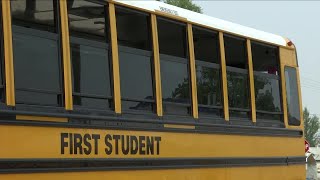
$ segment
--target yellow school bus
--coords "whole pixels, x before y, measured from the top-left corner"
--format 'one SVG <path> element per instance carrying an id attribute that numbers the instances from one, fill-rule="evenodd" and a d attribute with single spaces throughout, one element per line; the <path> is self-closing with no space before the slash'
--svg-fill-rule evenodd
<path id="1" fill-rule="evenodd" d="M 48 179 L 85 180 L 119 179 L 162 180 L 195 179 L 222 180 L 249 179 L 305 180 L 305 165 L 303 127 L 298 63 L 294 44 L 286 38 L 186 10 L 157 1 L 79 0 L 2 0 L 1 5 L 1 57 L 0 143 L 0 180 Z"/>

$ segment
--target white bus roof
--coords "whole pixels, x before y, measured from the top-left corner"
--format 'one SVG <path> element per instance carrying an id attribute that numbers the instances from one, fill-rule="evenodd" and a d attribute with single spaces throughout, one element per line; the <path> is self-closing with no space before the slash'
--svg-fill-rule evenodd
<path id="1" fill-rule="evenodd" d="M 282 46 L 286 46 L 286 40 L 281 36 L 247 27 L 234 23 L 223 20 L 209 16 L 184 9 L 164 3 L 163 2 L 146 0 L 135 1 L 127 0 L 114 0 L 123 4 L 143 9 L 150 11 L 160 11 L 164 12 L 184 18 L 191 22 L 214 28 L 220 30 L 247 37 L 267 42 L 275 44 Z"/>

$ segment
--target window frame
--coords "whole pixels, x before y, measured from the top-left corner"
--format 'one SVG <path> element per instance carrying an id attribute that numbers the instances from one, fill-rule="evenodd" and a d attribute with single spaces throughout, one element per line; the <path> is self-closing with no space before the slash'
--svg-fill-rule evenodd
<path id="1" fill-rule="evenodd" d="M 184 118 L 184 122 L 185 121 L 189 119 L 193 119 L 192 108 L 192 98 L 191 75 L 190 60 L 188 34 L 188 25 L 186 22 L 182 22 L 176 19 L 174 19 L 164 16 L 158 15 L 156 16 L 157 22 L 157 26 L 156 26 L 158 34 L 159 52 L 160 71 L 161 83 L 160 81 L 161 87 L 161 92 L 163 92 L 163 84 L 162 86 L 163 79 L 161 75 L 161 69 L 162 69 L 161 65 L 161 61 L 164 59 L 166 61 L 179 63 L 187 65 L 187 69 L 189 86 L 189 99 L 190 103 L 170 102 L 165 100 L 163 96 L 162 97 L 162 102 L 163 116 L 164 118 L 171 117 L 178 117 Z M 159 20 L 165 21 L 177 25 L 184 27 L 185 31 L 185 38 L 184 36 L 185 42 L 185 51 L 185 57 L 180 57 L 172 55 L 164 54 L 163 55 L 160 51 L 159 29 Z M 165 106 L 168 105 L 173 105 L 175 106 L 187 108 L 187 114 L 183 115 L 182 114 L 178 114 L 166 113 L 165 110 Z"/>
<path id="2" fill-rule="evenodd" d="M 249 72 L 248 55 L 246 42 L 246 38 L 240 37 L 233 35 L 232 35 L 225 33 L 224 32 L 223 37 L 225 37 L 232 38 L 238 40 L 243 41 L 244 47 L 244 49 L 246 69 L 239 68 L 230 66 L 227 65 L 227 58 L 225 58 L 226 70 L 226 78 L 228 94 L 228 98 L 229 104 L 228 102 L 229 116 L 230 120 L 249 120 L 252 118 L 250 113 L 252 110 L 251 104 L 250 89 L 250 81 Z M 228 85 L 228 72 L 234 73 L 238 73 L 244 75 L 246 75 L 247 83 L 248 107 L 249 108 L 241 108 L 231 107 L 230 104 L 229 94 Z M 231 116 L 231 111 L 240 112 L 245 112 L 248 114 L 247 117 L 248 118 Z M 224 42 L 225 57 L 226 55 L 226 53 L 225 38 L 224 39 L 223 44 Z"/>
<path id="3" fill-rule="evenodd" d="M 279 102 L 281 109 L 281 111 L 279 112 L 274 112 L 262 110 L 258 110 L 257 105 L 256 108 L 256 116 L 257 122 L 269 122 L 273 124 L 277 124 L 284 125 L 284 112 L 283 101 L 282 80 L 281 78 L 282 74 L 280 56 L 280 51 L 279 46 L 272 45 L 265 43 L 264 43 L 257 41 L 251 41 L 251 48 L 253 44 L 257 44 L 263 46 L 276 49 L 276 58 L 278 73 L 278 75 L 263 73 L 254 70 L 254 62 L 252 50 L 251 50 L 253 66 L 253 76 L 255 81 L 255 76 L 268 78 L 269 79 L 278 80 L 279 88 Z M 258 113 L 262 114 L 273 115 L 279 115 L 279 122 L 278 120 L 270 119 L 266 119 L 258 118 Z M 256 104 L 256 100 L 254 103 Z"/>
<path id="4" fill-rule="evenodd" d="M 120 9 L 121 11 L 125 11 L 143 16 L 147 19 L 147 24 L 149 32 L 146 32 L 148 37 L 147 42 L 148 40 L 149 46 L 149 50 L 143 49 L 122 45 L 118 42 L 118 38 L 117 36 L 118 47 L 119 65 L 120 83 L 121 81 L 121 77 L 120 56 L 121 52 L 124 53 L 134 54 L 144 56 L 149 58 L 150 63 L 151 77 L 152 75 L 151 80 L 153 100 L 136 98 L 131 98 L 123 97 L 121 93 L 121 104 L 122 114 L 140 114 L 153 115 L 157 114 L 156 90 L 155 77 L 154 55 L 154 50 L 152 42 L 153 38 L 152 35 L 151 14 L 144 11 L 140 11 L 135 9 L 129 8 L 115 4 L 115 18 L 117 18 L 117 9 Z M 123 101 L 130 102 L 150 103 L 152 107 L 152 111 L 144 110 L 123 110 L 122 105 Z M 116 27 L 117 33 L 118 31 L 117 24 Z M 120 92 L 122 88 L 123 87 L 120 87 Z"/>
<path id="5" fill-rule="evenodd" d="M 219 44 L 219 31 L 216 31 L 202 27 L 194 25 L 192 25 L 192 30 L 196 29 L 200 31 L 205 31 L 203 32 L 209 33 L 213 35 L 216 35 L 217 39 L 216 45 L 217 45 L 216 53 L 218 53 L 218 62 L 221 64 L 219 64 L 212 62 L 197 60 L 196 53 L 195 56 L 195 65 L 196 67 L 199 66 L 213 69 L 219 73 L 219 83 L 221 94 L 220 93 L 221 99 L 221 106 L 199 104 L 199 100 L 197 104 L 198 108 L 198 113 L 199 119 L 205 119 L 210 118 L 219 119 L 223 119 L 223 110 L 224 108 L 223 103 L 223 99 L 222 76 L 221 57 L 220 48 L 221 48 Z M 201 108 L 207 108 L 213 110 L 221 111 L 220 116 L 219 116 L 216 114 L 201 114 L 199 110 Z M 198 93 L 198 84 L 196 84 L 197 91 Z M 197 72 L 195 72 L 196 80 L 197 78 Z M 194 40 L 193 38 L 192 41 L 194 44 Z M 193 33 L 193 37 L 194 39 L 194 34 Z M 197 68 L 194 70 L 197 71 Z M 198 95 L 197 93 L 197 97 L 198 99 Z M 194 49 L 195 51 L 195 46 Z"/>
<path id="6" fill-rule="evenodd" d="M 54 27 L 54 31 L 45 31 L 31 27 L 29 28 L 19 25 L 13 25 L 12 9 L 12 5 L 10 11 L 11 20 L 12 34 L 17 33 L 20 35 L 24 35 L 33 36 L 44 39 L 55 40 L 57 47 L 57 51 L 59 74 L 59 80 L 60 92 L 54 92 L 56 91 L 38 89 L 30 88 L 17 88 L 15 85 L 15 91 L 19 91 L 35 93 L 46 94 L 55 94 L 59 96 L 57 105 L 32 104 L 28 103 L 19 102 L 16 97 L 16 106 L 17 108 L 34 110 L 34 108 L 39 107 L 43 108 L 47 111 L 51 111 L 51 109 L 56 109 L 60 111 L 65 108 L 65 96 L 63 78 L 63 72 L 62 41 L 61 17 L 60 8 L 60 2 L 56 0 L 52 0 L 53 5 Z M 17 70 L 13 66 L 14 71 Z M 15 47 L 12 47 L 14 52 Z M 13 59 L 14 61 L 14 56 Z"/>
<path id="7" fill-rule="evenodd" d="M 73 81 L 71 81 L 72 87 L 72 99 L 75 97 L 95 99 L 98 100 L 107 100 L 111 108 L 105 109 L 101 109 L 88 106 L 83 106 L 74 104 L 74 99 L 73 102 L 73 112 L 80 112 L 105 114 L 114 114 L 115 105 L 114 104 L 113 72 L 112 65 L 112 53 L 111 40 L 110 21 L 108 3 L 97 1 L 89 1 L 87 2 L 98 4 L 103 6 L 104 10 L 105 29 L 104 40 L 96 40 L 96 38 L 100 36 L 97 35 L 88 33 L 88 32 L 75 31 L 70 28 L 68 28 L 70 43 L 69 41 L 70 51 L 70 55 L 71 53 L 71 47 L 73 43 L 77 43 L 83 45 L 95 48 L 100 48 L 106 50 L 108 58 L 108 64 L 110 87 L 110 96 L 106 96 L 94 94 L 86 93 L 78 93 L 74 91 Z M 71 65 L 72 67 L 72 54 L 70 56 Z M 75 33 L 77 35 L 72 37 L 71 33 Z M 73 71 L 71 67 L 72 79 L 73 77 Z M 65 14 L 69 17 L 69 13 Z M 90 37 L 86 38 L 80 36 Z M 68 20 L 68 25 L 70 22 Z"/>

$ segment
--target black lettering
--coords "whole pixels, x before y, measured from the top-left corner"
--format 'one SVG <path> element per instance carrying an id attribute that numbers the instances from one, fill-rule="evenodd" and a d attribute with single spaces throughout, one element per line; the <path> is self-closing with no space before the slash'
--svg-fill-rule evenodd
<path id="1" fill-rule="evenodd" d="M 130 136 L 130 145 L 131 147 L 130 152 L 131 150 L 130 154 L 135 155 L 133 154 L 137 154 L 138 150 L 138 141 L 137 137 L 133 136 Z"/>
<path id="2" fill-rule="evenodd" d="M 93 134 L 92 137 L 93 140 L 94 138 L 94 145 L 95 149 L 94 147 L 95 151 L 94 149 L 96 155 L 97 153 L 98 155 L 98 140 L 100 139 L 100 135 L 98 134 Z"/>
<path id="3" fill-rule="evenodd" d="M 64 154 L 65 153 L 64 148 L 67 148 L 68 146 L 68 142 L 65 141 L 65 138 L 68 138 L 68 133 L 61 133 L 61 154 Z"/>
<path id="4" fill-rule="evenodd" d="M 139 154 L 141 155 L 145 155 L 145 148 L 144 150 L 145 146 L 145 136 L 139 136 Z"/>
<path id="5" fill-rule="evenodd" d="M 109 134 L 108 133 L 105 137 L 105 144 L 107 147 L 105 149 L 105 153 L 108 155 L 112 154 L 112 145 L 109 141 L 113 140 L 112 139 L 112 136 Z"/>
<path id="6" fill-rule="evenodd" d="M 126 141 L 124 135 L 121 136 L 122 151 L 123 154 L 126 155 L 128 154 L 130 149 L 130 144 L 129 137 L 127 134 L 126 139 Z"/>
<path id="7" fill-rule="evenodd" d="M 73 145 L 74 147 L 73 142 L 73 134 L 71 133 L 69 133 L 69 138 L 70 146 L 69 153 L 72 154 L 73 154 Z"/>
<path id="8" fill-rule="evenodd" d="M 119 143 L 120 135 L 113 135 L 113 139 L 115 140 L 115 154 L 119 154 Z"/>
<path id="9" fill-rule="evenodd" d="M 76 134 L 75 132 L 74 137 L 74 154 L 78 154 L 78 150 L 79 150 L 79 154 L 83 154 L 82 149 L 82 138 L 81 134 Z"/>
<path id="10" fill-rule="evenodd" d="M 157 142 L 157 149 L 156 147 L 157 151 L 157 155 L 161 154 L 160 153 L 160 145 L 161 137 L 155 137 L 155 141 Z"/>
<path id="11" fill-rule="evenodd" d="M 153 156 L 154 152 L 154 137 L 151 137 L 147 136 L 146 145 L 146 147 L 147 155 L 152 154 Z"/>
<path id="12" fill-rule="evenodd" d="M 84 149 L 84 153 L 87 155 L 91 154 L 92 148 L 91 143 L 88 141 L 91 140 L 91 136 L 89 134 L 85 134 L 84 137 L 84 144 L 86 147 Z"/>

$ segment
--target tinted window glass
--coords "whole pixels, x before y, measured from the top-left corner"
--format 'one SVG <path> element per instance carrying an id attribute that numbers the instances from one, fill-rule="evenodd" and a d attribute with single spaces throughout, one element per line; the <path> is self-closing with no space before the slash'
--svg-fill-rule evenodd
<path id="1" fill-rule="evenodd" d="M 151 30 L 149 24 L 150 19 L 149 15 L 117 7 L 116 10 L 117 26 L 119 49 L 120 74 L 122 105 L 123 111 L 138 110 L 153 111 L 154 107 L 153 84 L 152 61 L 150 47 L 151 43 L 150 34 Z"/>
<path id="2" fill-rule="evenodd" d="M 220 77 L 220 69 L 219 46 L 218 33 L 216 32 L 206 30 L 199 28 L 193 27 L 193 36 L 196 65 L 197 86 L 198 100 L 198 108 L 200 116 L 221 116 L 222 102 L 221 94 Z"/>
<path id="3" fill-rule="evenodd" d="M 213 68 L 209 68 L 204 66 L 197 66 L 197 79 L 198 99 L 198 103 L 204 105 L 218 106 L 222 106 L 221 92 L 220 81 L 220 71 Z"/>
<path id="4" fill-rule="evenodd" d="M 186 27 L 187 26 L 159 18 L 158 19 L 158 24 L 159 44 L 160 54 L 161 76 L 162 85 L 163 107 L 165 114 L 171 114 L 186 115 L 190 114 L 190 87 L 189 80 L 188 59 L 185 58 L 187 50 L 186 37 Z"/>
<path id="5" fill-rule="evenodd" d="M 252 49 L 253 67 L 253 68 L 255 72 L 265 73 L 268 74 L 279 75 L 278 55 L 278 51 L 277 47 L 272 46 L 264 44 L 254 42 L 253 41 L 251 45 Z"/>
<path id="6" fill-rule="evenodd" d="M 161 63 L 161 72 L 162 90 L 162 94 L 164 106 L 164 112 L 175 114 L 188 115 L 190 109 L 185 107 L 189 107 L 190 103 L 190 97 L 189 80 L 188 65 L 182 63 L 170 61 L 166 61 L 165 58 L 162 58 Z M 182 103 L 180 105 L 176 103 Z"/>
<path id="7" fill-rule="evenodd" d="M 250 116 L 249 109 L 250 107 L 249 88 L 248 74 L 247 65 L 246 41 L 243 39 L 227 35 L 225 35 L 224 38 L 225 52 L 227 71 L 228 100 L 229 100 L 230 117 L 234 117 L 247 118 Z"/>
<path id="8" fill-rule="evenodd" d="M 226 60 L 226 66 L 238 68 L 243 69 L 247 69 L 247 58 L 246 47 L 246 43 L 245 39 L 240 38 L 232 36 L 226 35 L 224 37 L 225 54 Z"/>
<path id="9" fill-rule="evenodd" d="M 159 50 L 161 54 L 172 55 L 172 56 L 181 57 L 185 58 L 187 54 L 187 44 L 186 25 L 168 20 L 162 19 L 163 18 L 158 18 L 158 34 L 159 46 Z"/>
<path id="10" fill-rule="evenodd" d="M 300 110 L 299 97 L 297 81 L 297 76 L 296 69 L 292 67 L 285 67 L 286 88 L 287 101 L 288 113 L 288 121 L 289 125 L 294 125 L 299 126 L 300 124 Z"/>
<path id="11" fill-rule="evenodd" d="M 193 27 L 193 32 L 194 48 L 195 56 L 196 60 L 198 60 L 211 63 L 220 64 L 220 51 L 219 44 L 218 33 L 213 31 L 207 30 L 201 28 Z"/>
<path id="12" fill-rule="evenodd" d="M 122 46 L 130 47 L 138 49 L 149 50 L 151 49 L 151 34 L 150 26 L 149 21 L 150 23 L 150 18 L 148 14 L 144 14 L 144 13 L 126 9 L 125 8 L 117 7 L 116 10 L 117 31 L 118 39 L 118 44 Z"/>
<path id="13" fill-rule="evenodd" d="M 252 55 L 254 75 L 255 94 L 257 114 L 257 119 L 280 120 L 282 119 L 282 111 L 280 91 L 279 75 L 278 54 L 278 48 L 273 46 L 255 42 L 251 42 L 252 51 Z"/>
<path id="14" fill-rule="evenodd" d="M 58 35 L 54 33 L 56 30 L 55 23 L 55 6 L 53 0 L 44 1 L 40 0 L 28 1 L 30 0 L 18 0 L 16 1 L 11 1 L 13 25 L 13 43 L 14 61 L 15 73 L 16 95 L 16 100 L 18 104 L 25 104 L 48 105 L 57 106 L 61 105 L 61 101 L 60 68 Z"/>
<path id="15" fill-rule="evenodd" d="M 253 78 L 255 78 L 255 84 L 256 104 L 256 109 L 261 110 L 273 112 L 280 112 L 281 110 L 280 96 L 280 92 L 278 91 L 279 87 L 279 81 L 276 79 L 274 79 L 257 75 Z"/>
<path id="16" fill-rule="evenodd" d="M 228 90 L 229 106 L 231 107 L 248 109 L 249 107 L 249 101 L 248 84 L 248 79 L 247 74 L 243 74 L 235 72 L 228 72 L 227 74 L 228 86 Z"/>
<path id="17" fill-rule="evenodd" d="M 112 108 L 112 99 L 109 64 L 108 45 L 106 40 L 108 28 L 105 17 L 109 13 L 105 12 L 107 8 L 102 5 L 83 0 L 79 0 L 75 1 L 68 1 L 68 14 L 69 18 L 71 47 L 72 67 L 73 93 L 74 104 L 77 107 L 83 107 L 93 109 L 108 109 Z"/>

